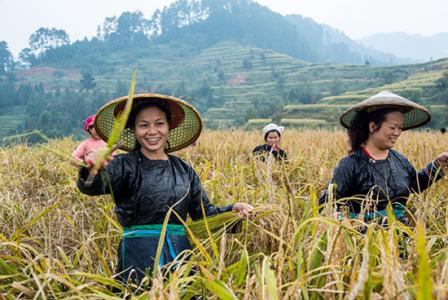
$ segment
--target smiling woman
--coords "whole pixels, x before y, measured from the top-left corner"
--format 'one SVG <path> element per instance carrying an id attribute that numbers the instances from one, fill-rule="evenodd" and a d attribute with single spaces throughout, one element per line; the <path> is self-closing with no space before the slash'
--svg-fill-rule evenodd
<path id="1" fill-rule="evenodd" d="M 171 116 L 169 109 L 159 103 L 151 102 L 144 103 L 141 103 L 133 109 L 129 119 L 128 126 L 133 129 L 136 139 L 136 149 L 140 149 L 145 156 L 151 159 L 167 159 L 167 155 L 165 151 L 165 145 L 167 144 L 168 136 L 170 128 Z"/>
<path id="2" fill-rule="evenodd" d="M 410 162 L 403 155 L 392 149 L 403 130 L 421 126 L 429 122 L 431 118 L 429 111 L 424 107 L 404 98 L 389 92 L 382 92 L 348 109 L 341 117 L 341 124 L 348 129 L 349 142 L 351 147 L 349 156 L 342 159 L 336 168 L 331 182 L 336 185 L 336 201 L 345 198 L 343 203 L 338 203 L 338 211 L 341 206 L 348 206 L 350 218 L 355 218 L 362 213 L 365 221 L 369 222 L 374 220 L 383 222 L 387 215 L 386 206 L 391 203 L 396 218 L 402 222 L 408 224 L 404 209 L 410 193 L 423 191 L 436 181 L 442 178 L 441 167 L 448 165 L 448 152 L 444 152 L 438 156 L 423 169 L 417 172 Z M 327 192 L 320 198 L 320 204 L 328 201 Z M 338 217 L 342 216 L 337 212 Z"/>
<path id="3" fill-rule="evenodd" d="M 263 137 L 265 141 L 265 144 L 255 147 L 252 151 L 253 155 L 262 160 L 262 161 L 266 161 L 267 157 L 271 155 L 275 158 L 276 161 L 287 161 L 287 155 L 285 151 L 280 148 L 281 144 L 281 139 L 284 128 L 283 126 L 279 126 L 273 123 L 270 123 L 263 128 Z"/>
<path id="4" fill-rule="evenodd" d="M 197 112 L 191 105 L 177 98 L 155 94 L 142 94 L 134 96 L 133 105 L 126 127 L 121 136 L 122 149 L 130 151 L 129 153 L 115 156 L 94 179 L 91 186 L 84 184 L 90 169 L 82 168 L 79 175 L 78 186 L 81 192 L 89 195 L 112 194 L 116 205 L 117 218 L 123 227 L 123 233 L 118 253 L 119 257 L 118 271 L 121 281 L 126 282 L 129 278 L 139 283 L 146 274 L 152 272 L 156 263 L 162 267 L 176 260 L 180 253 L 191 248 L 182 224 L 189 215 L 193 219 L 204 218 L 203 211 L 208 216 L 232 210 L 236 211 L 241 215 L 247 215 L 254 207 L 245 203 L 235 203 L 222 207 L 218 207 L 211 204 L 197 174 L 190 164 L 169 153 L 186 147 L 195 141 L 201 132 L 202 122 Z M 107 140 L 113 126 L 113 120 L 122 114 L 127 97 L 123 97 L 110 102 L 100 109 L 95 120 L 95 127 L 100 137 Z M 156 262 L 156 253 L 161 235 L 162 225 L 167 217 L 169 218 L 160 261 Z M 176 213 L 170 214 L 172 210 Z"/>

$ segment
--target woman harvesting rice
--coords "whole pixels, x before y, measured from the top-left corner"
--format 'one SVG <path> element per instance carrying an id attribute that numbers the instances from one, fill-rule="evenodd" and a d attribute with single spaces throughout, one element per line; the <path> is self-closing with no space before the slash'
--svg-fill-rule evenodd
<path id="1" fill-rule="evenodd" d="M 264 162 L 267 156 L 272 155 L 278 161 L 287 160 L 287 156 L 285 151 L 280 148 L 281 140 L 281 136 L 284 130 L 284 126 L 279 126 L 273 123 L 270 123 L 264 127 L 262 131 L 263 133 L 263 137 L 266 143 L 262 145 L 260 145 L 253 149 L 252 153 L 258 157 L 260 157 Z"/>
<path id="2" fill-rule="evenodd" d="M 331 182 L 336 184 L 336 199 L 348 198 L 343 203 L 348 206 L 350 218 L 356 218 L 362 211 L 365 221 L 380 220 L 387 216 L 386 206 L 391 203 L 395 217 L 404 223 L 408 224 L 404 211 L 405 206 L 410 193 L 423 191 L 444 175 L 439 168 L 448 165 L 448 151 L 439 155 L 423 169 L 417 172 L 410 162 L 401 154 L 392 149 L 402 131 L 424 125 L 430 121 L 431 115 L 427 109 L 409 100 L 389 92 L 382 92 L 355 105 L 344 113 L 340 119 L 342 126 L 348 129 L 349 142 L 351 147 L 349 155 L 341 160 L 335 170 Z M 320 198 L 321 203 L 327 201 L 327 194 Z M 338 203 L 338 208 L 343 204 Z"/>
<path id="3" fill-rule="evenodd" d="M 185 102 L 176 98 L 154 94 L 141 94 L 134 97 L 133 105 L 126 128 L 121 139 L 123 143 L 121 148 L 130 152 L 113 158 L 106 167 L 97 175 L 89 187 L 84 184 L 89 172 L 87 168 L 81 169 L 78 184 L 80 190 L 88 195 L 113 194 L 118 219 L 123 228 L 123 234 L 118 253 L 120 277 L 124 282 L 129 276 L 140 282 L 146 271 L 153 268 L 162 225 L 171 207 L 184 221 L 189 214 L 192 219 L 202 218 L 202 204 L 208 216 L 232 210 L 238 211 L 241 215 L 246 215 L 254 208 L 245 202 L 221 207 L 211 205 L 198 176 L 191 166 L 181 159 L 168 153 L 188 146 L 198 138 L 202 129 L 202 121 L 194 108 Z M 167 232 L 159 265 L 171 263 L 181 251 L 191 248 L 181 222 L 175 214 L 171 214 L 168 221 Z M 112 129 L 114 119 L 124 110 L 126 96 L 112 101 L 101 108 L 95 120 L 95 126 L 100 137 L 106 140 Z"/>

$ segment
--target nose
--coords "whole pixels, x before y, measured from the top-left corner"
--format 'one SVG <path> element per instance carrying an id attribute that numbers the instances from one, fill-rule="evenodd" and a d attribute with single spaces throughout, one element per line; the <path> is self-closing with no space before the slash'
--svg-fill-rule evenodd
<path id="1" fill-rule="evenodd" d="M 147 134 L 153 135 L 157 133 L 156 127 L 152 125 L 148 126 L 147 130 Z"/>

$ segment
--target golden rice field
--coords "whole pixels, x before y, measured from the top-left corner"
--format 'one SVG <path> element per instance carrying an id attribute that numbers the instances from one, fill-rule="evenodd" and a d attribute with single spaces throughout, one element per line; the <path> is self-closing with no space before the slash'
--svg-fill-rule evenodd
<path id="1" fill-rule="evenodd" d="M 152 289 L 120 285 L 113 279 L 120 231 L 113 210 L 111 196 L 91 197 L 81 194 L 76 187 L 77 170 L 68 164 L 68 158 L 76 143 L 72 139 L 55 140 L 43 145 L 30 147 L 21 145 L 0 149 L 0 299 L 188 299 L 194 296 L 207 299 L 448 299 L 448 180 L 444 178 L 423 194 L 412 196 L 408 204 L 410 217 L 415 225 L 408 228 L 395 222 L 386 230 L 372 223 L 365 234 L 360 234 L 357 227 L 362 221 L 334 220 L 329 207 L 319 214 L 316 199 L 330 178 L 335 165 L 347 152 L 344 132 L 288 130 L 284 135 L 284 146 L 290 158 L 289 164 L 281 166 L 253 161 L 248 153 L 262 141 L 259 133 L 238 131 L 205 131 L 197 145 L 177 154 L 191 162 L 202 179 L 209 196 L 216 205 L 241 201 L 248 202 L 256 206 L 256 213 L 245 222 L 240 233 L 223 235 L 215 240 L 198 239 L 190 261 L 177 268 L 175 272 L 164 277 L 161 272 L 148 279 Z M 397 147 L 416 167 L 421 168 L 437 154 L 448 150 L 448 136 L 439 133 L 404 132 Z"/>

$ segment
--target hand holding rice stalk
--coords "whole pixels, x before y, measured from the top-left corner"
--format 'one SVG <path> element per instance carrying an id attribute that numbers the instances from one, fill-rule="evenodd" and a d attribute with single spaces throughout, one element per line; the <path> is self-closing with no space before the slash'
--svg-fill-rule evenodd
<path id="1" fill-rule="evenodd" d="M 111 159 L 111 154 L 123 145 L 119 140 L 122 133 L 125 127 L 130 113 L 132 108 L 133 99 L 136 79 L 137 69 L 133 73 L 129 94 L 128 98 L 126 102 L 124 110 L 117 118 L 114 123 L 112 131 L 110 136 L 107 142 L 107 147 L 99 151 L 97 158 L 95 162 L 91 168 L 89 175 L 85 183 L 86 187 L 88 187 L 92 185 L 94 177 L 97 175 L 98 171 L 105 167 Z"/>
<path id="2" fill-rule="evenodd" d="M 254 208 L 251 205 L 252 209 L 245 214 L 239 213 L 241 212 L 235 210 L 214 215 L 205 217 L 200 219 L 188 222 L 187 225 L 194 235 L 201 238 L 210 237 L 210 233 L 215 236 L 220 237 L 223 232 L 226 231 L 232 233 L 236 233 L 241 231 L 243 229 L 241 227 L 242 221 L 251 219 L 255 220 L 273 212 L 273 210 L 270 210 L 264 207 Z"/>

